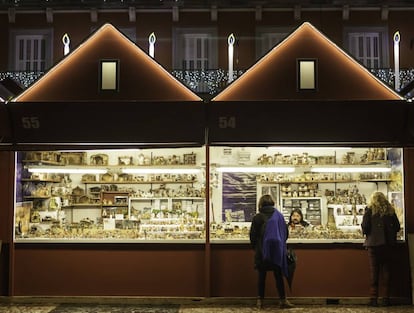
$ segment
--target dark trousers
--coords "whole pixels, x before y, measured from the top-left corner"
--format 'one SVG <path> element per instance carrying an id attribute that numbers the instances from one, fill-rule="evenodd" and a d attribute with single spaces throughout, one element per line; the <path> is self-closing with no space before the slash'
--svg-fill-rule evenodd
<path id="1" fill-rule="evenodd" d="M 377 298 L 379 293 L 380 286 L 384 287 L 383 288 L 384 294 L 385 299 L 389 297 L 390 282 L 390 274 L 392 259 L 392 251 L 391 247 L 387 246 L 379 246 L 375 247 L 368 247 L 368 253 L 370 265 L 370 298 Z M 381 278 L 381 284 L 379 283 Z"/>
<path id="2" fill-rule="evenodd" d="M 276 284 L 277 289 L 279 296 L 280 299 L 286 299 L 285 289 L 283 277 L 281 270 L 278 266 L 272 271 L 273 273 Z M 265 290 L 265 284 L 267 271 L 266 270 L 258 269 L 258 296 L 263 299 L 264 298 Z"/>

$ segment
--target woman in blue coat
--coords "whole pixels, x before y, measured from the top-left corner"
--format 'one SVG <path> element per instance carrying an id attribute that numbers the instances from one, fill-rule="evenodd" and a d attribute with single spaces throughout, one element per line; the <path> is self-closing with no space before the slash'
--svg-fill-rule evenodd
<path id="1" fill-rule="evenodd" d="M 274 207 L 275 205 L 274 201 L 270 195 L 263 195 L 260 199 L 258 204 L 259 212 L 253 218 L 250 230 L 250 242 L 255 251 L 255 255 L 254 259 L 255 267 L 258 273 L 258 291 L 257 308 L 262 308 L 265 290 L 265 281 L 267 271 L 272 271 L 275 279 L 280 301 L 280 308 L 290 308 L 294 306 L 286 299 L 286 295 L 283 276 L 287 271 L 287 263 L 279 264 L 271 264 L 263 259 L 263 245 L 264 225 L 272 216 L 273 218 L 269 221 L 274 221 L 277 225 L 274 227 L 278 227 L 278 232 L 281 245 L 278 248 L 277 254 L 285 259 L 287 250 L 286 241 L 288 237 L 288 230 L 283 215 Z"/>

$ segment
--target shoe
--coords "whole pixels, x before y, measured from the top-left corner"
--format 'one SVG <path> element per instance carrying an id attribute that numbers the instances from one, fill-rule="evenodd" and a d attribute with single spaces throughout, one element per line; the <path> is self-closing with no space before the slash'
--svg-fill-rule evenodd
<path id="1" fill-rule="evenodd" d="M 381 304 L 383 306 L 388 306 L 392 305 L 390 303 L 390 299 L 386 297 L 384 297 Z"/>
<path id="2" fill-rule="evenodd" d="M 295 307 L 295 306 L 286 299 L 281 299 L 280 302 L 280 308 L 285 309 L 283 308 L 287 309 Z"/>
<path id="3" fill-rule="evenodd" d="M 261 310 L 263 307 L 263 299 L 261 298 L 257 298 L 256 306 L 258 310 Z"/>
<path id="4" fill-rule="evenodd" d="M 369 306 L 373 307 L 377 307 L 378 305 L 377 298 L 371 298 L 368 304 Z"/>

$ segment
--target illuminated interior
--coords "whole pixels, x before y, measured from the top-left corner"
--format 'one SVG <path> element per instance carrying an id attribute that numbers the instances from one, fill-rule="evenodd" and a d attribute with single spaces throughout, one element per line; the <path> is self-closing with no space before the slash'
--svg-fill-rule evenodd
<path id="1" fill-rule="evenodd" d="M 52 242 L 60 241 L 91 242 L 125 241 L 150 242 L 159 241 L 202 242 L 206 241 L 206 226 L 210 227 L 209 238 L 211 242 L 227 242 L 246 243 L 249 239 L 249 231 L 252 218 L 257 211 L 257 202 L 261 195 L 270 194 L 288 224 L 290 211 L 300 209 L 309 228 L 293 227 L 290 231 L 290 241 L 303 243 L 322 242 L 361 242 L 363 238 L 360 224 L 371 194 L 376 191 L 382 191 L 394 206 L 404 229 L 404 187 L 403 156 L 401 148 L 299 147 L 242 147 L 210 146 L 210 165 L 206 167 L 205 148 L 133 149 L 73 151 L 30 151 L 17 153 L 16 178 L 15 241 Z M 398 239 L 405 240 L 403 229 Z M 210 177 L 208 187 L 206 177 Z"/>
<path id="2" fill-rule="evenodd" d="M 116 61 L 102 61 L 101 64 L 101 90 L 117 90 L 118 88 L 118 62 Z"/>
<path id="3" fill-rule="evenodd" d="M 299 60 L 299 89 L 302 90 L 314 90 L 316 87 L 316 73 L 315 75 L 316 67 L 315 69 L 316 62 L 312 60 Z"/>

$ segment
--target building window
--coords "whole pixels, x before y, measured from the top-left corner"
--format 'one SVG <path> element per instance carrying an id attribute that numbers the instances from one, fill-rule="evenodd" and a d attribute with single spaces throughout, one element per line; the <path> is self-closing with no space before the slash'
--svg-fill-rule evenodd
<path id="1" fill-rule="evenodd" d="M 102 91 L 113 90 L 118 90 L 119 82 L 119 64 L 118 60 L 102 60 L 101 63 L 101 72 L 100 70 L 101 76 L 100 88 Z"/>
<path id="2" fill-rule="evenodd" d="M 199 70 L 216 69 L 217 65 L 217 46 L 216 33 L 215 29 L 176 29 L 174 34 L 175 38 L 174 43 L 174 66 L 176 69 L 189 70 Z"/>
<path id="3" fill-rule="evenodd" d="M 256 56 L 257 60 L 261 58 L 282 41 L 291 33 L 293 29 L 287 28 L 258 28 L 256 31 L 256 36 L 257 40 L 256 45 Z"/>
<path id="4" fill-rule="evenodd" d="M 317 85 L 316 80 L 316 70 L 317 64 L 316 60 L 305 60 L 301 59 L 303 60 L 298 60 L 298 89 L 301 90 L 315 90 Z"/>
<path id="5" fill-rule="evenodd" d="M 35 72 L 48 70 L 52 63 L 52 30 L 34 30 L 26 31 L 16 30 L 11 32 L 10 41 L 11 39 L 10 50 L 10 67 L 16 71 L 35 71 Z"/>
<path id="6" fill-rule="evenodd" d="M 388 67 L 388 55 L 386 30 L 379 28 L 357 29 L 346 29 L 346 42 L 349 53 L 357 60 L 367 68 L 375 68 Z"/>

